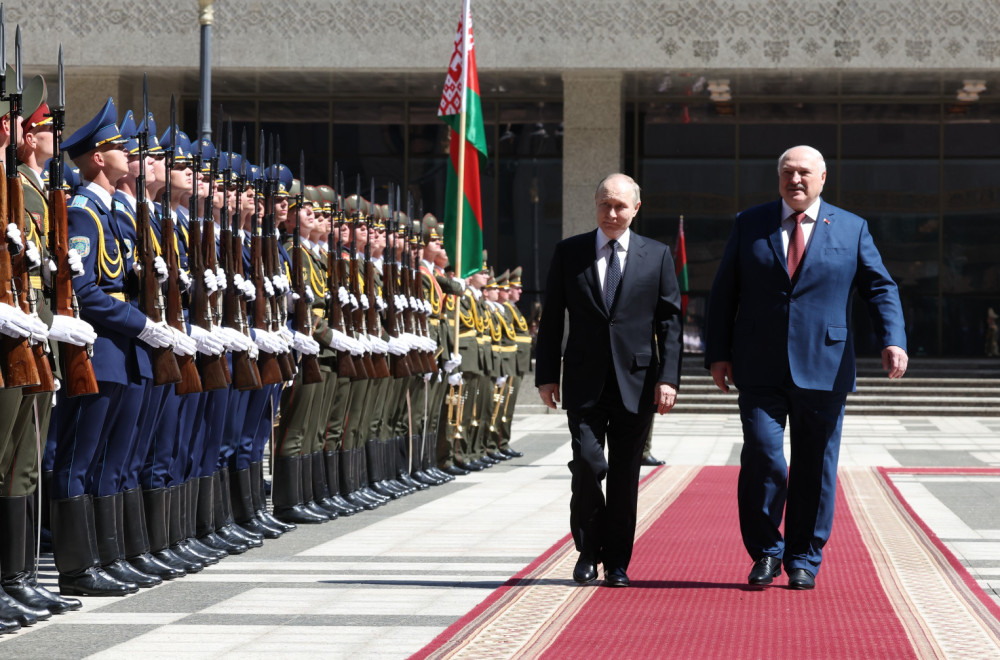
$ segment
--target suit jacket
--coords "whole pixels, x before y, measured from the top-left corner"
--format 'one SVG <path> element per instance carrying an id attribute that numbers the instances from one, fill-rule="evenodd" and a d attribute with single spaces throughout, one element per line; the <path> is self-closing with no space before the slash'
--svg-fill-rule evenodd
<path id="1" fill-rule="evenodd" d="M 863 218 L 822 201 L 817 221 L 794 285 L 789 278 L 781 233 L 781 200 L 746 210 L 738 215 L 712 288 L 707 317 L 706 366 L 718 361 L 732 361 L 736 387 L 781 385 L 789 374 L 799 388 L 842 393 L 855 390 L 855 360 L 852 321 L 852 298 L 855 291 L 866 301 L 873 325 L 883 347 L 893 345 L 906 349 L 904 323 L 897 286 L 884 266 Z"/>
<path id="2" fill-rule="evenodd" d="M 618 296 L 612 310 L 606 308 L 596 264 L 596 230 L 566 239 L 557 244 L 548 275 L 544 313 L 539 326 L 536 347 L 536 386 L 559 382 L 561 357 L 563 365 L 562 405 L 569 411 L 597 404 L 603 390 L 605 378 L 611 368 L 616 376 L 625 408 L 632 413 L 647 412 L 652 408 L 655 383 L 660 381 L 678 385 L 682 346 L 681 339 L 680 296 L 669 248 L 661 243 L 632 233 Z M 566 347 L 561 349 L 567 311 L 569 331 Z"/>

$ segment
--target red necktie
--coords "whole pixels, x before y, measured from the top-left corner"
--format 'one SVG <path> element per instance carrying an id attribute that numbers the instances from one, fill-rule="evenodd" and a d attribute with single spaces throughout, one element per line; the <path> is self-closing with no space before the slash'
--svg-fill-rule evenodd
<path id="1" fill-rule="evenodd" d="M 803 258 L 805 250 L 805 243 L 804 236 L 801 224 L 806 217 L 806 213 L 798 213 L 792 216 L 796 224 L 789 237 L 787 257 L 787 267 L 790 279 L 794 281 Z"/>

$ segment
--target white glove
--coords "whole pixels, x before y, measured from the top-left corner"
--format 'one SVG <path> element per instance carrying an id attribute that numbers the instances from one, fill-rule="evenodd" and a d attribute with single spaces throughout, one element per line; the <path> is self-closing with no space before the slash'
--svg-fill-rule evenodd
<path id="1" fill-rule="evenodd" d="M 4 303 L 0 303 L 0 333 L 13 338 L 24 338 L 31 335 L 31 325 L 30 321 L 24 313 L 18 308 Z"/>
<path id="2" fill-rule="evenodd" d="M 182 291 L 189 291 L 191 284 L 191 279 L 189 273 L 183 269 L 179 269 L 178 273 L 178 277 Z"/>
<path id="3" fill-rule="evenodd" d="M 226 289 L 227 285 L 227 280 L 226 275 L 224 271 L 221 267 L 217 265 L 215 273 L 216 281 L 217 285 L 216 290 L 220 291 Z"/>
<path id="4" fill-rule="evenodd" d="M 162 284 L 167 280 L 169 275 L 166 263 L 161 256 L 156 256 L 154 259 L 154 267 L 156 271 L 156 277 L 160 284 Z"/>
<path id="5" fill-rule="evenodd" d="M 254 333 L 254 341 L 260 351 L 262 351 L 273 354 L 279 352 L 276 348 L 276 340 L 272 337 L 270 332 L 260 329 L 256 329 Z"/>
<path id="6" fill-rule="evenodd" d="M 249 351 L 253 344 L 249 337 L 233 328 L 222 326 L 220 330 L 221 337 L 225 340 L 227 350 L 232 351 Z"/>
<path id="7" fill-rule="evenodd" d="M 286 352 L 292 348 L 294 339 L 293 333 L 289 330 L 287 326 L 280 326 L 277 332 L 277 334 L 285 344 L 285 348 L 283 352 Z"/>
<path id="8" fill-rule="evenodd" d="M 370 307 L 370 305 L 369 300 L 367 295 L 362 295 L 360 300 L 361 304 L 363 310 L 367 311 Z"/>
<path id="9" fill-rule="evenodd" d="M 364 352 L 368 353 L 372 353 L 372 346 L 368 335 L 358 333 L 357 340 L 361 345 Z"/>
<path id="10" fill-rule="evenodd" d="M 429 301 L 428 300 L 424 300 L 422 301 L 423 305 L 424 313 L 429 316 L 433 313 L 432 307 Z"/>
<path id="11" fill-rule="evenodd" d="M 357 298 L 354 294 L 350 294 L 350 302 L 354 309 L 356 309 L 359 307 L 359 303 Z"/>
<path id="12" fill-rule="evenodd" d="M 342 307 L 346 306 L 350 304 L 350 295 L 346 288 L 341 285 L 338 289 L 338 298 L 342 306 Z"/>
<path id="13" fill-rule="evenodd" d="M 30 330 L 30 338 L 33 343 L 40 343 L 46 341 L 49 335 L 49 327 L 35 314 L 29 314 L 23 313 Z"/>
<path id="14" fill-rule="evenodd" d="M 284 275 L 275 275 L 272 279 L 273 289 L 281 293 L 287 293 L 290 287 L 288 282 Z"/>
<path id="15" fill-rule="evenodd" d="M 508 377 L 506 376 L 502 376 L 495 379 L 495 383 L 497 387 L 503 387 L 507 381 Z"/>
<path id="16" fill-rule="evenodd" d="M 7 226 L 7 238 L 20 250 L 24 248 L 23 240 L 20 231 L 15 223 L 11 222 Z"/>
<path id="17" fill-rule="evenodd" d="M 294 335 L 293 343 L 295 350 L 306 355 L 317 355 L 320 349 L 319 344 L 312 338 L 300 332 L 295 332 Z"/>
<path id="18" fill-rule="evenodd" d="M 191 324 L 191 337 L 196 343 L 197 349 L 201 354 L 216 356 L 220 355 L 225 351 L 226 347 L 225 343 L 217 336 L 211 332 L 195 324 Z M 214 284 L 214 277 L 212 277 L 213 282 Z"/>
<path id="19" fill-rule="evenodd" d="M 464 292 L 467 286 L 465 280 L 457 277 L 452 277 L 451 280 L 459 286 L 462 292 Z"/>
<path id="20" fill-rule="evenodd" d="M 388 345 L 385 341 L 380 338 L 373 335 L 369 335 L 369 340 L 372 346 L 373 352 L 377 354 L 384 355 L 388 353 Z"/>
<path id="21" fill-rule="evenodd" d="M 203 278 L 206 291 L 209 294 L 215 293 L 218 289 L 218 283 L 217 278 L 211 270 L 205 269 Z"/>
<path id="22" fill-rule="evenodd" d="M 393 355 L 398 356 L 406 355 L 409 348 L 407 343 L 398 337 L 390 337 L 387 346 L 388 351 Z"/>
<path id="23" fill-rule="evenodd" d="M 26 257 L 29 263 L 29 268 L 35 268 L 41 265 L 41 256 L 37 247 L 33 241 L 29 240 L 27 242 Z"/>
<path id="24" fill-rule="evenodd" d="M 445 361 L 443 367 L 446 373 L 451 373 L 457 367 L 461 364 L 461 356 L 458 354 L 452 353 L 450 358 Z"/>
<path id="25" fill-rule="evenodd" d="M 456 386 L 460 386 L 463 382 L 462 375 L 461 371 L 448 375 L 448 381 L 449 385 Z"/>
<path id="26" fill-rule="evenodd" d="M 423 308 L 419 304 L 415 297 L 410 296 L 408 301 L 411 309 L 415 311 L 418 311 Z"/>
<path id="27" fill-rule="evenodd" d="M 271 281 L 269 278 L 263 277 L 263 286 L 265 293 L 267 297 L 273 297 L 275 294 L 275 290 Z"/>
<path id="28" fill-rule="evenodd" d="M 147 317 L 144 329 L 138 334 L 138 339 L 142 341 L 153 348 L 166 348 L 172 345 L 173 339 L 171 329 L 164 323 L 155 323 Z"/>
<path id="29" fill-rule="evenodd" d="M 172 349 L 175 354 L 179 356 L 193 356 L 197 351 L 197 342 L 184 332 L 172 327 L 171 329 L 174 341 Z"/>
<path id="30" fill-rule="evenodd" d="M 398 310 L 403 310 L 408 307 L 407 300 L 405 296 L 398 294 L 394 296 L 396 306 Z"/>
<path id="31" fill-rule="evenodd" d="M 67 258 L 69 266 L 74 278 L 84 274 L 84 268 L 80 254 L 75 248 L 72 248 L 67 251 Z"/>
<path id="32" fill-rule="evenodd" d="M 259 350 L 256 344 L 248 339 L 249 345 L 247 350 L 249 358 L 256 360 L 259 355 Z"/>
<path id="33" fill-rule="evenodd" d="M 423 374 L 423 378 L 426 383 L 429 383 L 431 380 L 436 374 L 436 372 L 431 372 Z"/>
<path id="34" fill-rule="evenodd" d="M 332 330 L 332 338 L 330 346 L 333 350 L 340 351 L 350 351 L 350 340 L 347 335 L 337 330 Z"/>
<path id="35" fill-rule="evenodd" d="M 307 283 L 305 286 L 305 293 L 307 301 L 311 305 L 315 300 L 315 295 L 311 287 Z"/>
<path id="36" fill-rule="evenodd" d="M 376 298 L 376 306 L 379 312 L 383 312 L 387 309 L 387 305 L 385 301 L 382 296 L 378 295 Z"/>
<path id="37" fill-rule="evenodd" d="M 49 339 L 78 346 L 84 346 L 88 344 L 93 344 L 97 337 L 94 328 L 87 322 L 68 315 L 53 315 L 52 324 L 49 330 Z"/>
<path id="38" fill-rule="evenodd" d="M 347 337 L 348 341 L 348 349 L 354 357 L 361 356 L 365 352 L 364 347 L 361 342 L 356 339 L 351 337 Z"/>

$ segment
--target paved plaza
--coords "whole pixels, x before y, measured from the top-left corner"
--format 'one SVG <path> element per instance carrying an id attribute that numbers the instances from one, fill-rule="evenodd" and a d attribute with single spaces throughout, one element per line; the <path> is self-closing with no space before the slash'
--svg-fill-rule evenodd
<path id="1" fill-rule="evenodd" d="M 569 438 L 562 414 L 516 416 L 512 444 L 526 456 L 391 503 L 377 510 L 318 526 L 304 527 L 243 556 L 232 557 L 200 573 L 121 599 L 84 598 L 84 610 L 56 617 L 0 640 L 1 658 L 296 658 L 405 658 L 422 647 L 567 534 L 570 480 L 566 464 L 570 457 Z M 916 512 L 995 601 L 1000 604 L 1000 475 L 952 468 L 1000 468 L 1000 418 L 846 416 L 840 466 L 943 468 L 894 474 L 893 481 Z M 741 437 L 738 415 L 679 414 L 656 418 L 653 453 L 671 465 L 738 465 Z M 54 568 L 50 556 L 43 558 L 43 581 L 54 584 Z"/>

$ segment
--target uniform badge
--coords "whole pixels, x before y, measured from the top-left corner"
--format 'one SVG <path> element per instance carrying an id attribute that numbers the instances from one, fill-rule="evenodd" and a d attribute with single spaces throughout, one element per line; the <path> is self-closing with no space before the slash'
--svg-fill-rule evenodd
<path id="1" fill-rule="evenodd" d="M 86 208 L 88 199 L 82 195 L 77 195 L 73 197 L 70 205 L 71 207 L 80 208 Z"/>
<path id="2" fill-rule="evenodd" d="M 90 252 L 90 238 L 85 236 L 78 236 L 76 237 L 71 237 L 69 241 L 69 247 L 76 250 L 80 255 L 82 257 L 87 257 Z"/>
<path id="3" fill-rule="evenodd" d="M 133 251 L 133 247 L 134 247 L 133 243 L 129 238 L 123 239 L 126 246 L 126 256 L 131 258 Z"/>

